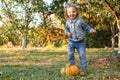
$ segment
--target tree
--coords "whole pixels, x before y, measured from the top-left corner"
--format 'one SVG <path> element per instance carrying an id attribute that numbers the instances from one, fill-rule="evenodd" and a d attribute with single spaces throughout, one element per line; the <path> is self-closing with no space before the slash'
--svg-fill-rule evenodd
<path id="1" fill-rule="evenodd" d="M 37 18 L 33 17 L 36 15 L 34 14 L 38 14 L 37 19 L 40 18 L 41 18 L 41 22 L 38 22 L 42 24 L 43 17 L 42 13 L 44 13 L 45 8 L 44 10 L 45 5 L 43 1 L 44 0 L 34 0 L 36 1 L 32 0 L 1 0 L 2 4 L 2 10 L 3 14 L 0 16 L 5 16 L 6 20 L 3 22 L 8 25 L 6 26 L 10 28 L 13 30 L 18 30 L 22 35 L 22 49 L 24 49 L 27 45 L 28 32 L 31 28 L 29 27 L 32 27 L 31 24 L 36 24 L 37 20 L 34 20 Z M 7 20 L 9 21 L 6 21 Z"/>
<path id="2" fill-rule="evenodd" d="M 118 53 L 120 53 L 120 14 L 119 16 L 120 12 L 119 13 L 120 10 L 120 1 L 119 0 L 115 1 L 117 0 L 111 0 L 113 1 L 109 0 L 111 1 L 104 0 L 104 2 L 107 7 L 111 12 L 115 19 L 117 23 L 118 33 Z M 115 7 L 112 7 L 113 6 Z"/>

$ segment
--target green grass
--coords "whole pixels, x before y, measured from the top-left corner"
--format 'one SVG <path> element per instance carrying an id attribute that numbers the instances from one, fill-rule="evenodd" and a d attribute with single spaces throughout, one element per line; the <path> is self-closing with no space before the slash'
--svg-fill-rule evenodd
<path id="1" fill-rule="evenodd" d="M 102 56 L 112 54 L 111 52 L 105 51 L 102 49 L 87 49 L 87 56 L 88 72 L 86 76 L 82 76 L 78 75 L 79 76 L 74 76 L 68 77 L 70 76 L 64 76 L 60 74 L 60 70 L 67 64 L 67 52 L 63 51 L 61 52 L 47 51 L 33 50 L 19 51 L 21 50 L 0 50 L 0 80 L 119 80 L 120 78 L 120 66 L 116 66 L 111 68 L 99 69 L 93 69 L 93 68 L 90 63 L 90 59 L 97 56 Z M 75 53 L 76 63 L 80 70 L 79 62 L 79 58 L 77 53 Z"/>

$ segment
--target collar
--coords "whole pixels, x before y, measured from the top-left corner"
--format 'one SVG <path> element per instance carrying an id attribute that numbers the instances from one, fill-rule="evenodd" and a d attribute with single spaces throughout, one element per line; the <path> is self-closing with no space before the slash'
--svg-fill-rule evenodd
<path id="1" fill-rule="evenodd" d="M 75 23 L 78 19 L 78 17 L 73 20 L 70 20 L 70 23 Z"/>

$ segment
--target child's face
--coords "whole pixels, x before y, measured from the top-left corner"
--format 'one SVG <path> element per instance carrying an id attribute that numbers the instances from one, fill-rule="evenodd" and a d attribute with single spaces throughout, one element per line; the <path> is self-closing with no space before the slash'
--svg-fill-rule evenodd
<path id="1" fill-rule="evenodd" d="M 67 10 L 67 14 L 69 18 L 69 19 L 74 20 L 77 16 L 77 11 L 76 7 L 68 7 Z"/>

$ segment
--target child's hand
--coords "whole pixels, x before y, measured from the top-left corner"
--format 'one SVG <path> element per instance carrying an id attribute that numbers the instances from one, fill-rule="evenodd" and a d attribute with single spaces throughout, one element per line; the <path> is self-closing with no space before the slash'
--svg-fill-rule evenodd
<path id="1" fill-rule="evenodd" d="M 94 29 L 93 28 L 92 33 L 96 33 L 96 30 Z"/>
<path id="2" fill-rule="evenodd" d="M 67 36 L 70 37 L 72 37 L 72 34 L 68 32 Z"/>

